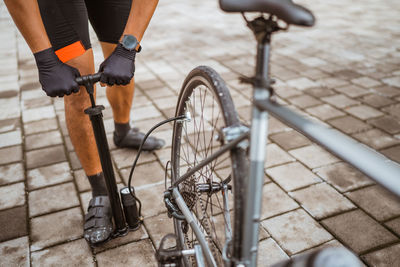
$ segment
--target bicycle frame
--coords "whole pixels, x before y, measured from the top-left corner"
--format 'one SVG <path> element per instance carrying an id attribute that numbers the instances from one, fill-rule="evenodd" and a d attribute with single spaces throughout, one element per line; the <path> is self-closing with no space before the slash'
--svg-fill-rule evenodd
<path id="1" fill-rule="evenodd" d="M 215 266 L 215 261 L 205 240 L 204 234 L 200 232 L 200 227 L 194 223 L 191 213 L 181 196 L 177 188 L 180 183 L 217 158 L 242 142 L 250 136 L 250 166 L 245 198 L 245 211 L 243 225 L 243 242 L 240 259 L 235 259 L 236 263 L 230 262 L 238 266 L 256 266 L 258 243 L 258 234 L 261 209 L 262 187 L 264 180 L 264 171 L 265 151 L 268 129 L 268 112 L 285 124 L 291 127 L 351 165 L 395 194 L 400 197 L 400 165 L 377 152 L 334 129 L 331 129 L 311 121 L 272 100 L 272 91 L 270 87 L 269 70 L 270 38 L 273 32 L 280 30 L 272 19 L 264 20 L 266 28 L 259 25 L 253 25 L 247 20 L 249 27 L 254 31 L 257 41 L 256 77 L 245 79 L 254 85 L 251 133 L 244 133 L 226 144 L 212 155 L 204 159 L 195 167 L 180 177 L 172 184 L 173 196 L 199 241 L 208 265 Z"/>

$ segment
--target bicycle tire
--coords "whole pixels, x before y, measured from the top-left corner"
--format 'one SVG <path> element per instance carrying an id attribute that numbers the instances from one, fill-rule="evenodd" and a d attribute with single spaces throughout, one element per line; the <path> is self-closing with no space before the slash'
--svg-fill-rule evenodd
<path id="1" fill-rule="evenodd" d="M 197 156 L 204 158 L 208 152 L 212 153 L 214 146 L 216 148 L 224 143 L 221 132 L 222 128 L 233 126 L 239 126 L 240 122 L 227 86 L 221 77 L 211 67 L 199 66 L 190 72 L 183 84 L 178 100 L 176 111 L 176 116 L 183 115 L 188 109 L 193 117 L 191 122 L 174 122 L 171 155 L 172 183 L 181 175 L 181 169 L 190 168 L 196 165 Z M 197 219 L 206 235 L 208 242 L 212 249 L 218 265 L 222 262 L 222 254 L 221 242 L 226 241 L 214 240 L 218 238 L 216 227 L 217 217 L 220 213 L 213 211 L 213 200 L 216 194 L 207 197 L 206 207 L 204 210 L 204 200 L 196 188 L 202 182 L 212 183 L 213 179 L 219 181 L 230 178 L 230 182 L 233 186 L 233 229 L 231 245 L 228 250 L 229 258 L 236 259 L 240 258 L 242 235 L 242 220 L 244 213 L 243 193 L 244 188 L 243 181 L 247 174 L 248 165 L 245 150 L 236 147 L 230 151 L 228 156 L 224 155 L 204 167 L 189 179 L 189 183 L 194 182 L 195 186 L 186 186 L 194 192 L 190 193 L 183 183 L 179 187 L 180 191 L 188 205 Z M 189 230 L 185 233 L 184 222 L 174 219 L 175 231 L 182 248 L 186 249 L 191 248 L 196 241 L 192 234 L 192 241 L 188 241 Z M 218 159 L 225 158 L 230 166 L 223 168 L 219 165 Z M 215 124 L 209 122 L 211 113 L 211 121 L 214 117 L 214 112 L 217 107 L 219 110 Z M 198 218 L 200 214 L 197 206 L 199 202 L 203 213 L 202 218 Z M 222 216 L 223 222 L 219 216 L 219 222 L 225 228 L 225 216 Z M 199 130 L 197 135 L 190 136 L 190 130 Z M 183 264 L 191 266 L 193 262 L 186 259 Z M 207 228 L 207 224 L 213 226 L 213 233 Z M 199 143 L 203 143 L 202 149 L 197 150 Z M 207 213 L 208 202 L 211 202 L 209 213 Z M 206 134 L 207 130 L 211 132 L 206 140 Z M 205 100 L 213 102 L 210 107 Z M 193 158 L 188 154 L 194 152 Z M 218 117 L 222 119 L 218 123 Z M 206 129 L 206 125 L 212 127 Z M 200 137 L 200 131 L 204 132 Z M 188 203 L 192 201 L 197 203 Z M 218 201 L 219 209 L 221 207 Z M 228 172 L 223 174 L 220 172 Z"/>

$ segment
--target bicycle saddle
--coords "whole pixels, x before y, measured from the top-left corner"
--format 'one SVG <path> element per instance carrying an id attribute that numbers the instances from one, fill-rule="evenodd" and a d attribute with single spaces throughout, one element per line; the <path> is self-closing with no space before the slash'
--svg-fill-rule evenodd
<path id="1" fill-rule="evenodd" d="M 292 0 L 219 0 L 220 5 L 221 9 L 227 12 L 259 12 L 268 13 L 276 16 L 287 23 L 290 24 L 302 26 L 314 26 L 315 18 L 311 11 L 303 7 L 292 2 Z"/>

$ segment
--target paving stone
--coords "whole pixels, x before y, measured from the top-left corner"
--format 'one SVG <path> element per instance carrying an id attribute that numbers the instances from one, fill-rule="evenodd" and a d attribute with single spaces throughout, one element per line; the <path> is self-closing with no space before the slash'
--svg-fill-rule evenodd
<path id="1" fill-rule="evenodd" d="M 14 118 L 18 118 L 21 116 L 21 112 L 19 104 L 17 98 L 9 98 L 5 99 L 0 99 L 0 120 L 10 119 Z"/>
<path id="2" fill-rule="evenodd" d="M 359 78 L 358 78 L 351 80 L 354 84 L 360 85 L 366 88 L 374 87 L 377 86 L 381 85 L 381 83 L 369 77 L 361 77 Z"/>
<path id="3" fill-rule="evenodd" d="M 257 266 L 272 266 L 272 265 L 281 261 L 289 259 L 287 255 L 272 238 L 268 238 L 267 240 L 261 241 L 258 245 L 258 250 L 259 252 L 257 260 Z"/>
<path id="4" fill-rule="evenodd" d="M 251 108 L 249 107 L 243 106 L 245 107 L 241 107 L 236 110 L 241 120 L 245 122 L 245 124 L 250 124 L 251 118 Z"/>
<path id="5" fill-rule="evenodd" d="M 371 130 L 353 135 L 353 137 L 354 137 L 359 140 L 363 143 L 375 149 L 380 149 L 398 144 L 400 140 L 396 139 L 389 135 L 377 129 L 371 129 Z"/>
<path id="6" fill-rule="evenodd" d="M 303 58 L 299 60 L 302 63 L 306 65 L 311 67 L 315 67 L 324 65 L 328 64 L 327 62 L 317 57 L 309 57 L 307 58 Z"/>
<path id="7" fill-rule="evenodd" d="M 14 131 L 0 134 L 0 148 L 12 146 L 16 145 L 20 145 L 22 142 L 21 133 L 18 129 L 17 131 Z"/>
<path id="8" fill-rule="evenodd" d="M 400 236 L 400 218 L 395 218 L 397 219 L 394 219 L 390 221 L 386 222 L 386 226 L 390 228 L 393 231 L 399 236 Z"/>
<path id="9" fill-rule="evenodd" d="M 281 97 L 284 98 L 292 97 L 300 95 L 304 94 L 303 93 L 302 91 L 291 88 L 286 86 L 283 88 L 276 86 L 274 89 L 276 94 Z M 310 88 L 309 90 L 311 90 Z"/>
<path id="10" fill-rule="evenodd" d="M 71 166 L 73 170 L 77 170 L 82 168 L 82 166 L 78 157 L 77 156 L 76 152 L 74 151 L 73 151 L 69 153 L 69 159 Z"/>
<path id="11" fill-rule="evenodd" d="M 80 194 L 81 205 L 83 210 L 86 215 L 87 212 L 88 204 L 92 197 L 92 193 L 90 190 L 89 192 L 85 192 Z"/>
<path id="12" fill-rule="evenodd" d="M 132 184 L 134 187 L 163 182 L 165 177 L 165 173 L 164 169 L 160 164 L 158 161 L 156 161 L 146 164 L 138 165 L 135 169 L 132 179 L 133 183 Z M 131 169 L 132 168 L 128 168 L 121 170 L 122 177 L 125 184 L 128 184 L 129 176 Z"/>
<path id="13" fill-rule="evenodd" d="M 339 77 L 347 79 L 352 79 L 359 78 L 361 75 L 355 71 L 350 69 L 342 69 L 344 70 L 340 70 L 336 72 L 335 72 L 333 76 L 335 77 Z"/>
<path id="14" fill-rule="evenodd" d="M 380 94 L 384 96 L 390 97 L 394 97 L 395 96 L 400 95 L 400 89 L 389 86 L 380 86 L 378 87 L 374 87 L 373 90 Z"/>
<path id="15" fill-rule="evenodd" d="M 289 99 L 289 102 L 301 108 L 305 108 L 318 105 L 322 102 L 313 97 L 308 95 L 300 95 L 302 96 L 297 96 Z"/>
<path id="16" fill-rule="evenodd" d="M 173 219 L 168 217 L 166 213 L 162 213 L 162 214 L 152 217 L 150 217 L 144 220 L 144 225 L 145 223 L 146 228 L 149 232 L 150 237 L 152 241 L 156 248 L 158 248 L 161 240 L 165 235 L 172 233 L 174 233 L 174 228 Z M 169 247 L 175 245 L 174 242 L 168 242 L 167 240 L 166 247 Z"/>
<path id="17" fill-rule="evenodd" d="M 398 118 L 396 119 L 399 120 L 400 118 L 400 104 L 395 104 L 390 106 L 389 106 L 382 109 L 383 111 L 387 112 L 392 115 Z"/>
<path id="18" fill-rule="evenodd" d="M 135 127 L 138 127 L 142 132 L 146 132 L 151 129 L 154 125 L 158 123 L 162 120 L 164 120 L 161 118 L 152 118 L 150 119 L 138 121 L 134 120 L 130 123 Z M 168 126 L 163 126 L 166 127 L 170 127 Z M 173 128 L 168 128 L 171 129 Z"/>
<path id="19" fill-rule="evenodd" d="M 25 123 L 24 126 L 24 131 L 26 135 L 27 135 L 33 134 L 41 132 L 45 132 L 57 129 L 58 127 L 57 120 L 54 118 L 50 118 L 52 119 L 48 119 L 36 121 L 29 123 Z"/>
<path id="20" fill-rule="evenodd" d="M 86 175 L 83 169 L 78 170 L 74 171 L 75 180 L 77 185 L 78 189 L 79 192 L 83 192 L 86 191 L 91 190 L 90 184 Z"/>
<path id="21" fill-rule="evenodd" d="M 305 251 L 303 251 L 291 257 L 295 260 L 299 257 L 300 257 L 304 254 L 311 253 L 318 250 L 322 250 L 328 248 L 342 248 L 349 249 L 345 247 L 340 243 L 340 242 L 334 239 L 327 242 L 312 248 Z"/>
<path id="22" fill-rule="evenodd" d="M 158 159 L 162 166 L 165 166 L 166 166 L 167 162 L 171 160 L 171 149 L 169 148 L 167 149 L 162 149 L 155 151 L 155 153 Z M 166 167 L 162 167 L 164 168 Z"/>
<path id="23" fill-rule="evenodd" d="M 317 80 L 323 78 L 329 77 L 329 74 L 326 73 L 320 70 L 316 69 L 309 69 L 301 72 L 301 76 L 306 77 L 307 77 L 313 80 Z"/>
<path id="24" fill-rule="evenodd" d="M 363 120 L 374 118 L 383 115 L 383 113 L 371 107 L 364 105 L 361 105 L 352 107 L 346 109 L 347 112 L 360 119 Z"/>
<path id="25" fill-rule="evenodd" d="M 95 263 L 91 254 L 90 248 L 87 243 L 84 239 L 77 240 L 60 245 L 32 253 L 32 266 L 65 266 L 67 265 L 72 266 L 95 266 Z M 73 255 L 73 257 L 70 256 Z"/>
<path id="26" fill-rule="evenodd" d="M 312 88 L 305 90 L 305 92 L 317 98 L 320 98 L 333 95 L 336 93 L 332 90 L 324 87 L 315 87 L 317 88 Z"/>
<path id="27" fill-rule="evenodd" d="M 83 220 L 80 208 L 76 207 L 78 208 L 74 208 L 37 217 L 31 219 L 31 252 L 37 251 L 50 246 L 58 244 L 62 242 L 73 240 L 77 239 L 82 237 L 83 229 L 82 230 Z"/>
<path id="28" fill-rule="evenodd" d="M 292 129 L 288 126 L 287 126 L 276 119 L 272 117 L 269 118 L 268 133 L 271 134 L 287 131 L 291 130 Z"/>
<path id="29" fill-rule="evenodd" d="M 153 106 L 144 106 L 146 107 L 142 107 L 134 108 L 130 116 L 133 120 L 138 121 L 146 119 L 155 118 L 161 116 L 160 112 Z"/>
<path id="30" fill-rule="evenodd" d="M 374 217 L 377 221 L 384 221 L 400 215 L 400 204 L 399 199 L 381 187 L 381 186 L 376 185 L 369 187 L 360 189 L 356 191 L 350 192 L 346 194 L 354 203 Z"/>
<path id="31" fill-rule="evenodd" d="M 273 183 L 269 183 L 263 186 L 262 204 L 261 219 L 269 218 L 270 217 L 295 209 L 299 207 L 297 203 L 290 198 L 286 193 Z"/>
<path id="32" fill-rule="evenodd" d="M 23 100 L 21 104 L 24 110 L 25 110 L 42 107 L 44 106 L 51 105 L 52 103 L 52 99 L 48 97 L 41 97 L 39 98 L 35 98 L 31 99 Z"/>
<path id="33" fill-rule="evenodd" d="M 352 99 L 342 94 L 338 94 L 331 96 L 323 97 L 322 100 L 336 107 L 337 108 L 341 109 L 354 105 L 359 104 L 359 102 Z"/>
<path id="34" fill-rule="evenodd" d="M 323 220 L 322 222 L 338 239 L 357 253 L 361 253 L 363 252 L 397 240 L 397 238 L 387 230 L 380 225 L 370 217 L 360 210 L 355 210 Z"/>
<path id="35" fill-rule="evenodd" d="M 28 182 L 28 186 L 29 190 L 37 189 L 39 188 L 70 181 L 72 178 L 71 172 L 69 166 L 67 162 L 63 162 L 45 167 L 30 170 L 27 172 Z"/>
<path id="36" fill-rule="evenodd" d="M 299 209 L 261 222 L 261 223 L 268 231 L 271 235 L 285 251 L 289 256 L 318 245 L 332 239 L 332 236 L 307 214 L 304 210 Z"/>
<path id="37" fill-rule="evenodd" d="M 20 182 L 21 183 L 17 183 L 0 187 L 0 210 L 9 208 L 17 206 L 24 205 L 25 203 L 25 188 L 24 183 Z"/>
<path id="38" fill-rule="evenodd" d="M 364 96 L 361 100 L 365 103 L 373 107 L 378 108 L 386 106 L 394 103 L 394 101 L 389 98 L 375 94 L 371 94 L 371 95 Z"/>
<path id="39" fill-rule="evenodd" d="M 26 266 L 26 267 L 30 266 L 29 247 L 29 241 L 27 236 L 16 239 L 10 240 L 6 242 L 0 244 L 0 256 L 2 259 L 0 266 L 18 266 L 22 267 Z"/>
<path id="40" fill-rule="evenodd" d="M 350 83 L 344 79 L 343 79 L 336 77 L 325 77 L 327 78 L 323 78 L 319 80 L 318 81 L 318 82 L 321 86 L 330 88 L 334 88 L 342 86 L 347 85 Z"/>
<path id="41" fill-rule="evenodd" d="M 299 133 L 295 131 L 287 131 L 289 132 L 284 132 L 273 135 L 270 135 L 269 138 L 280 146 L 285 150 L 288 150 L 300 147 L 311 144 L 311 141 L 310 141 L 305 137 Z"/>
<path id="42" fill-rule="evenodd" d="M 326 120 L 341 116 L 345 115 L 344 113 L 330 106 L 331 105 L 323 104 L 325 105 L 321 105 L 314 107 L 306 109 L 306 112 L 311 114 L 323 120 Z"/>
<path id="43" fill-rule="evenodd" d="M 72 144 L 71 140 L 69 136 L 65 136 L 64 138 L 65 144 L 66 147 L 68 152 L 74 151 L 74 148 Z M 107 140 L 108 142 L 108 137 Z"/>
<path id="44" fill-rule="evenodd" d="M 330 186 L 324 183 L 320 183 L 288 194 L 298 201 L 304 209 L 308 211 L 313 217 L 317 219 L 321 219 L 341 212 L 346 211 L 355 207 L 351 202 L 340 194 Z"/>
<path id="45" fill-rule="evenodd" d="M 264 165 L 267 169 L 268 168 L 272 166 L 280 165 L 285 163 L 294 161 L 296 160 L 292 157 L 285 151 L 280 148 L 275 144 L 268 144 L 266 150 L 266 160 Z"/>
<path id="46" fill-rule="evenodd" d="M 22 148 L 19 144 L 19 146 L 16 146 L 4 148 L 0 149 L 0 165 L 11 163 L 19 161 L 22 161 Z"/>
<path id="47" fill-rule="evenodd" d="M 267 174 L 273 178 L 276 183 L 277 183 L 287 191 L 291 191 L 312 184 L 322 181 L 318 177 L 298 162 L 294 162 L 268 169 L 267 170 Z"/>
<path id="48" fill-rule="evenodd" d="M 8 91 L 2 91 L 0 94 L 0 98 L 10 98 L 18 96 L 18 91 L 10 90 L 6 90 Z"/>
<path id="49" fill-rule="evenodd" d="M 1 120 L 0 123 L 0 132 L 7 132 L 15 130 L 17 130 L 17 128 L 20 128 L 20 120 L 15 118 L 12 118 L 10 119 Z"/>
<path id="50" fill-rule="evenodd" d="M 319 147 L 315 145 L 311 145 L 309 146 L 308 146 L 292 150 L 289 151 L 290 154 L 302 162 L 306 165 L 311 169 L 334 163 L 339 161 L 338 159 L 327 152 L 320 147 Z"/>
<path id="51" fill-rule="evenodd" d="M 24 123 L 46 119 L 53 118 L 55 117 L 54 107 L 52 106 L 42 106 L 42 107 L 26 110 L 25 109 L 22 113 L 22 118 Z"/>
<path id="52" fill-rule="evenodd" d="M 42 166 L 49 165 L 55 163 L 66 161 L 66 157 L 65 155 L 63 146 L 59 145 L 60 146 L 56 146 L 30 151 L 26 153 L 27 167 L 28 169 L 37 168 Z"/>
<path id="53" fill-rule="evenodd" d="M 25 139 L 25 146 L 26 150 L 30 150 L 50 146 L 61 144 L 62 144 L 62 139 L 61 135 L 59 131 L 50 131 L 52 132 L 41 133 L 28 136 Z"/>
<path id="54" fill-rule="evenodd" d="M 286 82 L 290 86 L 300 90 L 304 90 L 310 88 L 319 86 L 317 85 L 319 84 L 307 78 L 303 77 L 301 78 L 292 79 Z"/>
<path id="55" fill-rule="evenodd" d="M 19 237 L 24 236 L 28 234 L 27 229 L 26 210 L 27 210 L 26 206 L 21 206 L 9 209 L 0 212 L 0 242 L 1 242 Z"/>
<path id="56" fill-rule="evenodd" d="M 381 153 L 392 160 L 397 162 L 400 163 L 400 145 L 398 145 L 396 146 L 382 150 L 381 149 Z"/>
<path id="57" fill-rule="evenodd" d="M 145 218 L 151 216 L 157 215 L 161 213 L 166 211 L 165 205 L 163 199 L 163 193 L 165 190 L 164 184 L 160 184 L 162 185 L 155 185 L 147 187 L 143 187 L 135 191 L 138 197 L 141 201 L 143 206 L 142 207 L 142 214 Z"/>
<path id="58" fill-rule="evenodd" d="M 3 166 L 0 167 L 0 185 L 4 185 L 5 184 L 18 182 L 24 180 L 24 171 L 23 166 L 20 162 L 16 164 L 12 164 Z"/>
<path id="59" fill-rule="evenodd" d="M 368 90 L 362 88 L 362 87 L 355 85 L 349 85 L 347 86 L 339 87 L 335 88 L 335 90 L 346 95 L 350 97 L 357 97 L 365 95 L 369 93 Z"/>
<path id="60" fill-rule="evenodd" d="M 30 217 L 36 216 L 47 213 L 68 208 L 80 205 L 79 204 L 79 201 L 76 195 L 75 189 L 73 183 L 67 183 L 65 184 L 59 185 L 33 191 L 29 193 L 29 212 Z"/>
<path id="61" fill-rule="evenodd" d="M 41 87 L 40 83 L 36 81 L 36 82 L 27 83 L 21 84 L 20 89 L 23 91 L 33 90 L 36 89 L 40 89 Z"/>
<path id="62" fill-rule="evenodd" d="M 400 266 L 400 257 L 398 256 L 400 253 L 400 244 L 396 244 L 387 248 L 372 252 L 361 257 L 371 266 L 387 267 Z"/>
<path id="63" fill-rule="evenodd" d="M 316 174 L 317 174 L 321 177 L 326 181 L 334 186 L 338 190 L 341 192 L 345 192 L 369 185 L 373 184 L 373 181 L 368 178 L 360 172 L 348 164 L 346 163 L 340 162 L 335 164 L 322 167 L 314 170 Z"/>
<path id="64" fill-rule="evenodd" d="M 391 134 L 399 133 L 400 131 L 400 123 L 398 119 L 391 116 L 383 116 L 378 118 L 370 120 L 367 122 Z"/>
<path id="65" fill-rule="evenodd" d="M 132 260 L 131 256 L 134 255 L 134 261 L 136 266 L 158 266 L 154 258 L 154 254 L 155 252 L 149 239 L 148 239 L 137 242 L 135 242 L 106 251 L 96 255 L 97 262 L 99 267 L 106 266 L 117 266 L 128 265 L 132 264 Z"/>
<path id="66" fill-rule="evenodd" d="M 128 167 L 131 167 L 137 154 L 137 150 L 127 149 L 120 149 L 116 150 L 111 152 L 111 153 L 117 168 L 120 169 Z M 139 164 L 151 162 L 156 160 L 156 157 L 152 153 L 144 151 L 145 152 L 142 152 L 139 158 L 138 163 Z"/>
<path id="67" fill-rule="evenodd" d="M 382 80 L 384 83 L 394 87 L 400 88 L 400 77 L 398 76 L 394 76 L 396 77 L 392 77 L 383 79 Z"/>
<path id="68" fill-rule="evenodd" d="M 334 119 L 328 121 L 328 123 L 347 134 L 350 134 L 360 132 L 372 128 L 369 125 L 351 116 L 345 116 L 347 117 L 343 117 Z"/>

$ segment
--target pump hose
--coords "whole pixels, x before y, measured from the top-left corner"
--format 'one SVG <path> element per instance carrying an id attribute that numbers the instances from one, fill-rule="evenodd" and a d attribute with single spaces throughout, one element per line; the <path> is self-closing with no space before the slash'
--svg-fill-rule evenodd
<path id="1" fill-rule="evenodd" d="M 133 175 L 134 170 L 138 161 L 140 155 L 142 151 L 142 148 L 145 142 L 148 137 L 154 130 L 163 125 L 169 122 L 177 120 L 181 120 L 187 118 L 187 116 L 185 115 L 181 115 L 176 117 L 167 119 L 158 123 L 149 130 L 144 137 L 142 141 L 138 150 L 138 152 L 134 161 L 132 165 L 131 170 L 129 175 L 128 186 L 129 191 L 131 195 L 139 205 L 138 211 L 140 220 L 142 220 L 141 212 L 142 206 L 142 205 L 141 201 L 137 198 L 133 192 L 131 187 Z"/>

